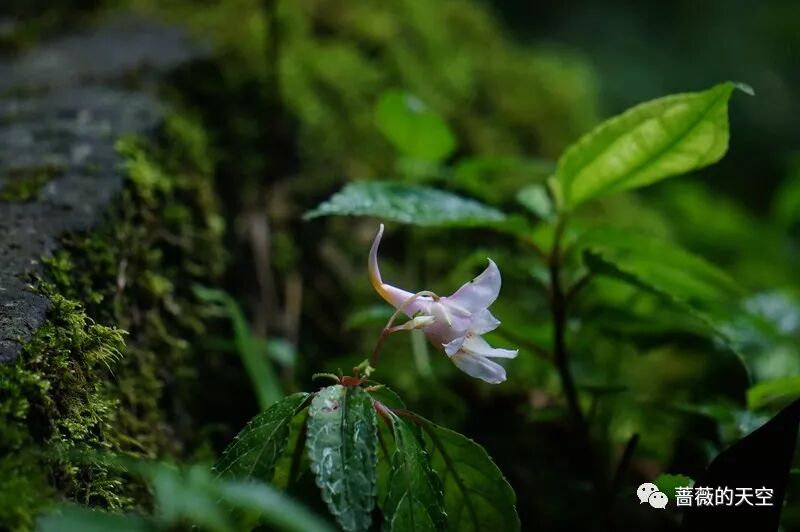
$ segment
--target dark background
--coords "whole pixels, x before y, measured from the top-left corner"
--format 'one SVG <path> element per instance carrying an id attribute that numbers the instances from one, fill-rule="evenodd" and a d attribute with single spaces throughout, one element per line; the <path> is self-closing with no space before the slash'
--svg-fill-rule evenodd
<path id="1" fill-rule="evenodd" d="M 733 131 L 730 152 L 721 163 L 704 173 L 725 193 L 737 196 L 750 210 L 763 211 L 770 205 L 773 193 L 792 165 L 792 157 L 800 145 L 800 129 L 797 124 L 800 78 L 800 3 L 790 0 L 751 1 L 743 0 L 605 1 L 528 2 L 524 0 L 493 0 L 491 4 L 517 39 L 538 46 L 567 47 L 582 54 L 594 69 L 603 115 L 615 114 L 636 103 L 665 94 L 701 89 L 723 80 L 742 81 L 755 89 L 756 98 L 741 98 L 732 106 L 731 117 Z"/>

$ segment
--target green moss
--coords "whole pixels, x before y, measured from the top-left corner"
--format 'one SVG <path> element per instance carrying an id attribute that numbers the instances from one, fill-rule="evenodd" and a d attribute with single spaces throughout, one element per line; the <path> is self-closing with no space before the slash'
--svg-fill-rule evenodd
<path id="1" fill-rule="evenodd" d="M 88 318 L 81 305 L 54 292 L 51 283 L 41 283 L 38 288 L 49 297 L 51 305 L 46 322 L 25 346 L 18 360 L 13 364 L 0 366 L 0 381 L 4 384 L 0 404 L 2 408 L 2 441 L 3 457 L 0 461 L 0 470 L 14 473 L 0 477 L 0 522 L 14 527 L 29 527 L 36 511 L 46 504 L 48 495 L 56 491 L 69 498 L 112 508 L 122 508 L 128 501 L 118 494 L 122 483 L 102 468 L 72 463 L 65 457 L 75 450 L 90 449 L 102 450 L 113 447 L 113 427 L 116 402 L 105 390 L 104 380 L 108 378 L 110 369 L 120 358 L 124 347 L 123 332 L 116 328 L 99 325 Z"/>
<path id="2" fill-rule="evenodd" d="M 15 169 L 8 172 L 5 179 L 5 184 L 0 191 L 0 201 L 25 202 L 36 199 L 42 187 L 62 171 L 59 167 L 49 165 L 39 167 L 19 169 Z"/>
<path id="3" fill-rule="evenodd" d="M 80 451 L 107 451 L 142 456 L 179 456 L 204 442 L 188 428 L 186 398 L 193 383 L 195 362 L 191 345 L 205 330 L 201 304 L 195 301 L 191 287 L 198 282 L 210 283 L 221 273 L 224 263 L 221 244 L 222 226 L 214 202 L 209 171 L 211 164 L 203 133 L 187 117 L 170 117 L 158 139 L 126 138 L 118 146 L 126 162 L 130 184 L 106 220 L 92 233 L 65 236 L 62 250 L 43 260 L 46 276 L 33 284 L 51 300 L 46 322 L 24 346 L 18 361 L 0 367 L 0 524 L 11 529 L 30 529 L 36 514 L 57 498 L 112 509 L 127 509 L 149 505 L 149 494 L 143 486 L 115 472 L 75 456 Z"/>

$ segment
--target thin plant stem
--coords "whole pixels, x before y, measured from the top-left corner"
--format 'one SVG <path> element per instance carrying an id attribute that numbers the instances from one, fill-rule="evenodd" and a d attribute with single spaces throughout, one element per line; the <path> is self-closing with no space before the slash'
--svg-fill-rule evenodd
<path id="1" fill-rule="evenodd" d="M 585 419 L 578 400 L 577 391 L 569 364 L 566 342 L 567 303 L 566 296 L 561 283 L 561 239 L 564 229 L 565 222 L 562 217 L 557 224 L 553 247 L 548 261 L 551 289 L 551 311 L 553 322 L 553 348 L 554 362 L 558 371 L 571 415 L 576 424 L 582 431 L 585 424 Z"/>
<path id="2" fill-rule="evenodd" d="M 568 293 L 562 285 L 562 268 L 563 264 L 562 245 L 562 239 L 567 219 L 562 215 L 557 222 L 552 249 L 548 259 L 548 266 L 550 277 L 550 294 L 551 311 L 553 322 L 553 361 L 559 375 L 564 393 L 573 422 L 581 437 L 591 465 L 591 470 L 595 491 L 600 501 L 606 490 L 605 476 L 593 448 L 589 426 L 580 404 L 577 389 L 571 369 L 566 339 Z"/>
<path id="3" fill-rule="evenodd" d="M 394 322 L 405 309 L 413 302 L 420 297 L 426 296 L 438 299 L 439 296 L 430 291 L 420 291 L 407 298 L 396 310 L 391 316 L 381 333 L 370 357 L 369 364 L 373 369 L 377 367 L 378 357 L 388 335 L 395 331 L 392 328 Z"/>

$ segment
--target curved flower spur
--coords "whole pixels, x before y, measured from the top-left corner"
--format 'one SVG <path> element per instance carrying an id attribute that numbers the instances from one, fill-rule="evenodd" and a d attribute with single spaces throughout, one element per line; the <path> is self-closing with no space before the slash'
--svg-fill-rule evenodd
<path id="1" fill-rule="evenodd" d="M 400 313 L 410 318 L 409 322 L 394 328 L 387 327 L 386 332 L 416 328 L 421 328 L 428 339 L 436 348 L 443 351 L 457 367 L 469 375 L 492 384 L 500 383 L 506 380 L 506 370 L 491 358 L 514 358 L 519 351 L 492 347 L 481 336 L 495 329 L 501 324 L 487 309 L 497 299 L 501 285 L 501 275 L 495 263 L 489 258 L 489 266 L 476 278 L 462 286 L 450 296 L 439 296 L 429 291 L 414 293 L 383 283 L 376 257 L 385 226 L 381 224 L 369 253 L 369 274 L 371 283 L 377 292 Z"/>

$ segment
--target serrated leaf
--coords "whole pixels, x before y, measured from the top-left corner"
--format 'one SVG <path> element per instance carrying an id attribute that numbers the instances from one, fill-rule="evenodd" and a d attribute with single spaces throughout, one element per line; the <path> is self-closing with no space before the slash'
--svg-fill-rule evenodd
<path id="1" fill-rule="evenodd" d="M 427 449 L 430 453 L 432 467 L 438 473 L 443 485 L 445 509 L 447 516 L 447 529 L 459 532 L 493 530 L 513 532 L 520 529 L 520 523 L 515 509 L 516 495 L 503 475 L 482 447 L 468 438 L 453 431 L 425 421 L 423 427 Z"/>
<path id="2" fill-rule="evenodd" d="M 306 445 L 310 461 L 310 467 L 316 478 L 316 482 L 329 509 L 343 529 L 349 532 L 367 530 L 371 523 L 371 513 L 375 503 L 376 483 L 377 439 L 376 418 L 369 395 L 360 388 L 335 385 L 323 389 L 317 393 L 310 406 Z"/>
<path id="3" fill-rule="evenodd" d="M 307 458 L 305 454 L 305 445 L 307 432 L 308 408 L 299 412 L 291 421 L 289 428 L 289 436 L 286 448 L 289 452 L 284 452 L 280 458 L 276 461 L 275 468 L 271 484 L 284 491 L 288 490 L 297 479 L 300 473 L 307 468 Z"/>
<path id="4" fill-rule="evenodd" d="M 392 466 L 388 484 L 389 488 L 386 500 L 383 507 L 384 515 L 384 529 L 388 531 L 433 531 L 445 529 L 446 517 L 443 507 L 443 494 L 441 481 L 431 467 L 429 455 L 423 448 L 415 433 L 405 420 L 396 417 L 392 419 L 395 443 L 395 451 L 392 457 Z"/>
<path id="5" fill-rule="evenodd" d="M 580 139 L 563 154 L 558 163 L 554 183 L 563 209 L 569 210 L 586 201 L 607 193 L 645 186 L 666 178 L 701 168 L 718 161 L 727 151 L 729 138 L 728 115 L 728 102 L 734 89 L 745 87 L 726 81 L 702 92 L 677 94 L 642 103 L 601 124 Z"/>
<path id="6" fill-rule="evenodd" d="M 470 199 L 429 187 L 391 182 L 362 181 L 348 184 L 340 191 L 305 215 L 305 219 L 331 215 L 374 216 L 382 219 L 401 223 L 424 226 L 473 226 L 490 225 L 501 222 L 506 218 L 501 211 Z"/>
<path id="7" fill-rule="evenodd" d="M 396 90 L 391 90 L 383 93 L 376 107 L 375 118 L 377 127 L 400 153 L 413 158 L 431 162 L 438 162 L 447 158 L 453 151 L 456 145 L 455 136 L 442 118 L 417 97 L 409 93 Z"/>
<path id="8" fill-rule="evenodd" d="M 588 268 L 595 273 L 610 276 L 652 291 L 677 303 L 700 310 L 704 310 L 732 301 L 735 296 L 740 294 L 740 289 L 729 276 L 708 262 L 670 242 L 622 229 L 603 227 L 587 231 L 576 245 L 584 250 L 584 260 Z"/>
<path id="9" fill-rule="evenodd" d="M 309 393 L 296 393 L 285 398 L 274 404 L 265 411 L 253 418 L 226 449 L 214 469 L 222 476 L 237 478 L 250 478 L 268 481 L 272 479 L 276 463 L 285 450 L 289 435 L 289 427 L 293 417 L 306 406 Z"/>
<path id="10" fill-rule="evenodd" d="M 672 474 L 662 474 L 657 477 L 653 483 L 658 487 L 659 491 L 666 494 L 671 500 L 675 500 L 675 488 L 682 487 L 689 487 L 694 484 L 694 480 L 688 476 Z"/>
<path id="11" fill-rule="evenodd" d="M 381 386 L 370 389 L 368 392 L 372 398 L 392 409 L 405 409 L 406 406 L 400 396 L 390 388 L 382 384 Z"/>

